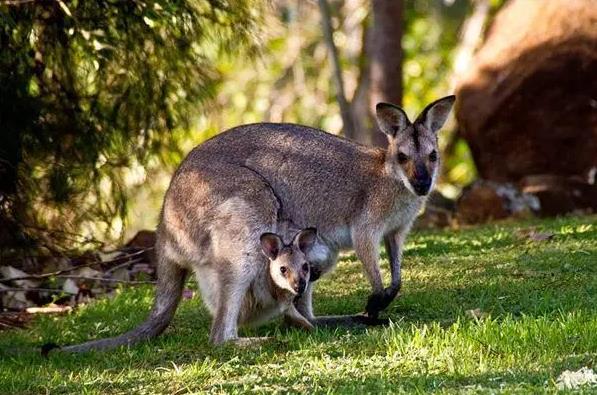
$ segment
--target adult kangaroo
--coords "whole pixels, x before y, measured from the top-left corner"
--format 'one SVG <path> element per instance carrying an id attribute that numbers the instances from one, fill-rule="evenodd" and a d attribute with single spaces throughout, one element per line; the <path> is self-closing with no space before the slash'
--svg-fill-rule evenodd
<path id="1" fill-rule="evenodd" d="M 228 177 L 230 166 L 248 169 L 269 185 L 280 204 L 280 216 L 301 228 L 316 227 L 321 241 L 306 257 L 312 265 L 311 282 L 301 297 L 296 301 L 298 311 L 315 325 L 346 323 L 362 317 L 314 317 L 312 306 L 313 280 L 335 267 L 339 250 L 353 248 L 361 261 L 373 289 L 365 308 L 367 319 L 376 320 L 379 312 L 387 307 L 399 292 L 401 285 L 401 253 L 403 244 L 414 220 L 435 182 L 440 161 L 437 134 L 447 119 L 455 100 L 455 96 L 447 96 L 428 105 L 414 122 L 410 122 L 405 112 L 395 105 L 380 102 L 376 107 L 376 118 L 381 131 L 387 135 L 388 149 L 367 147 L 314 128 L 292 124 L 258 123 L 236 127 L 220 134 L 193 149 L 184 161 L 179 171 L 194 174 L 187 184 L 171 189 L 166 197 L 166 208 L 172 194 L 194 195 L 198 191 L 225 185 L 232 197 L 241 185 L 232 185 Z M 384 289 L 379 266 L 380 243 L 383 239 L 388 252 L 392 278 L 390 286 Z M 171 224 L 175 222 L 166 209 L 160 226 L 162 235 L 176 235 L 182 231 Z M 204 182 L 206 172 L 214 172 L 209 177 L 213 182 Z M 174 176 L 173 185 L 178 185 Z"/>
<path id="2" fill-rule="evenodd" d="M 397 295 L 401 287 L 400 258 L 403 243 L 417 214 L 434 183 L 439 165 L 437 134 L 447 118 L 456 98 L 449 96 L 430 103 L 412 124 L 403 110 L 391 104 L 379 103 L 376 107 L 377 122 L 388 139 L 388 149 L 367 147 L 313 128 L 291 124 L 260 123 L 233 128 L 203 143 L 191 151 L 175 173 L 165 197 L 158 228 L 156 246 L 158 281 L 154 306 L 149 318 L 137 328 L 119 337 L 63 348 L 64 352 L 109 348 L 157 336 L 169 325 L 178 304 L 188 272 L 203 273 L 204 269 L 212 268 L 212 275 L 197 275 L 202 294 L 212 295 L 220 301 L 211 306 L 215 318 L 210 339 L 215 344 L 237 339 L 237 324 L 243 297 L 252 285 L 257 261 L 262 259 L 259 237 L 264 232 L 277 231 L 278 224 L 290 224 L 298 229 L 317 228 L 318 236 L 305 247 L 298 245 L 310 267 L 310 281 L 295 303 L 299 313 L 313 325 L 373 322 Z M 333 268 L 340 250 L 352 248 L 362 262 L 373 291 L 366 304 L 366 316 L 314 317 L 312 307 L 313 281 Z M 382 239 L 389 254 L 392 280 L 390 286 L 384 289 L 379 266 L 379 250 Z"/>

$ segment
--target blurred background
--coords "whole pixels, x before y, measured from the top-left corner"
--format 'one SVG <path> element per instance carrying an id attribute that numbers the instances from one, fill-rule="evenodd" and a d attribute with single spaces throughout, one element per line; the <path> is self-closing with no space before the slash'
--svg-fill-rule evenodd
<path id="1" fill-rule="evenodd" d="M 164 192 L 177 165 L 195 145 L 234 125 L 263 121 L 300 123 L 345 136 L 365 144 L 384 146 L 384 136 L 377 131 L 371 112 L 378 100 L 401 104 L 413 120 L 428 102 L 449 94 L 457 94 L 456 115 L 440 134 L 443 168 L 438 188 L 417 226 L 456 227 L 500 218 L 590 213 L 597 208 L 597 2 L 590 0 L 159 0 L 80 0 L 0 0 L 0 263 L 38 272 L 44 257 L 113 249 L 144 229 L 155 229 Z"/>

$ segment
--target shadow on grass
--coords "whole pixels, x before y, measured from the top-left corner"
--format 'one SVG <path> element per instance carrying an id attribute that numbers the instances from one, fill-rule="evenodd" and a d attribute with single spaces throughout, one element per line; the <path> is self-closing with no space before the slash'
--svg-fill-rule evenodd
<path id="1" fill-rule="evenodd" d="M 163 393 L 166 388 L 170 394 L 182 389 L 187 389 L 183 393 L 199 391 L 228 393 L 272 391 L 273 389 L 296 392 L 321 393 L 349 393 L 368 394 L 406 392 L 426 393 L 439 390 L 456 390 L 489 391 L 514 389 L 531 391 L 540 388 L 553 388 L 553 381 L 560 371 L 555 365 L 539 372 L 532 368 L 511 369 L 484 374 L 474 374 L 468 375 L 455 373 L 449 374 L 402 374 L 390 370 L 383 373 L 358 374 L 358 378 L 348 374 L 341 378 L 334 372 L 324 373 L 307 377 L 294 375 L 269 378 L 263 383 L 255 382 L 253 378 L 246 381 L 233 376 L 228 380 L 213 380 L 209 373 L 209 368 L 203 369 L 199 372 L 166 384 L 163 377 L 158 372 L 129 380 L 105 380 L 94 383 L 94 390 L 103 393 L 126 393 L 143 390 L 153 393 Z M 90 383 L 64 381 L 56 390 L 66 393 L 81 393 Z M 94 370 L 110 369 L 108 365 L 96 364 Z M 155 370 L 155 366 L 143 366 L 144 370 Z M 176 362 L 180 365 L 185 363 L 186 357 Z M 243 359 L 243 364 L 252 365 L 251 361 Z M 31 387 L 32 390 L 40 390 L 44 387 Z M 274 357 L 274 352 L 267 352 Z M 69 372 L 64 370 L 65 377 Z"/>
<path id="2" fill-rule="evenodd" d="M 471 375 L 443 374 L 402 375 L 398 374 L 370 375 L 356 380 L 350 376 L 340 379 L 324 376 L 318 377 L 316 381 L 306 384 L 313 386 L 317 392 L 371 394 L 403 392 L 427 393 L 431 391 L 446 390 L 465 390 L 463 389 L 491 391 L 511 387 L 521 388 L 543 386 L 549 381 L 550 375 L 544 372 L 539 373 L 529 369 L 488 374 Z M 225 384 L 217 388 L 221 388 L 226 392 L 242 389 L 237 386 Z M 280 382 L 281 386 L 289 383 Z"/>
<path id="3" fill-rule="evenodd" d="M 580 252 L 572 245 L 559 245 L 559 241 L 593 241 L 597 239 L 597 228 L 577 233 L 556 235 L 556 242 L 537 245 L 510 235 L 514 229 L 483 229 L 478 238 L 473 231 L 442 238 L 432 233 L 414 237 L 406 257 L 405 267 L 408 272 L 411 261 L 421 258 L 440 269 L 441 278 L 415 277 L 405 282 L 402 297 L 391 305 L 386 315 L 399 325 L 411 324 L 416 326 L 436 322 L 446 326 L 467 315 L 465 311 L 476 308 L 498 320 L 505 317 L 532 316 L 550 317 L 577 311 L 597 312 L 597 254 L 594 246 Z M 310 335 L 282 328 L 276 323 L 243 332 L 253 336 L 275 335 L 278 339 L 262 349 L 245 352 L 228 347 L 212 348 L 207 342 L 210 318 L 197 302 L 181 306 L 173 324 L 161 337 L 143 345 L 114 353 L 101 353 L 79 356 L 62 356 L 45 360 L 31 350 L 46 341 L 67 338 L 61 333 L 45 333 L 18 340 L 21 345 L 30 350 L 19 354 L 18 347 L 0 350 L 0 359 L 10 362 L 12 378 L 21 388 L 34 378 L 19 374 L 19 366 L 33 366 L 46 376 L 62 375 L 89 370 L 96 372 L 114 371 L 116 375 L 130 367 L 148 371 L 162 369 L 173 361 L 180 366 L 205 359 L 219 365 L 238 357 L 242 364 L 249 366 L 284 357 L 288 353 L 310 346 L 319 347 L 345 334 L 347 330 L 329 330 Z M 549 373 L 523 370 L 501 374 L 470 376 L 451 375 L 371 376 L 357 382 L 351 376 L 345 379 L 321 378 L 312 383 L 315 388 L 331 388 L 339 391 L 353 389 L 357 392 L 390 392 L 393 388 L 426 391 L 444 388 L 454 388 L 481 383 L 488 388 L 500 389 L 502 384 L 516 385 L 521 381 L 539 386 L 549 378 Z M 342 276 L 331 280 L 336 288 L 343 288 L 341 296 L 319 293 L 315 297 L 317 314 L 348 314 L 361 312 L 369 292 L 366 283 L 354 286 L 342 282 Z M 132 306 L 116 308 L 119 302 L 81 312 L 73 322 L 65 325 L 49 324 L 42 328 L 58 331 L 62 328 L 78 329 L 79 324 L 90 334 L 94 333 L 92 322 L 108 318 L 115 320 L 126 317 Z M 100 385 L 99 391 L 130 391 L 130 384 L 113 382 Z M 147 301 L 135 294 L 144 308 L 136 312 L 133 327 L 149 312 Z M 478 263 L 457 259 L 464 249 L 473 249 Z M 501 250 L 505 259 L 488 259 L 481 250 Z M 78 383 L 67 383 L 57 389 L 68 391 L 82 388 Z M 342 352 L 348 355 L 357 355 L 362 349 L 348 345 Z M 150 375 L 142 380 L 149 386 L 161 380 Z M 359 263 L 341 271 L 349 273 L 360 270 Z M 454 263 L 443 264 L 443 255 L 450 255 Z M 334 357 L 334 351 L 324 348 L 327 356 Z M 123 332 L 122 324 L 117 332 L 111 325 L 113 335 Z M 221 389 L 238 389 L 239 383 Z M 351 330 L 350 334 L 359 335 L 363 330 Z M 81 341 L 93 336 L 82 333 Z M 380 343 L 372 348 L 379 350 Z M 423 266 L 416 263 L 418 271 Z"/>
<path id="4" fill-rule="evenodd" d="M 476 261 L 460 264 L 434 262 L 430 263 L 441 269 L 436 278 L 414 278 L 405 280 L 401 296 L 387 308 L 386 315 L 395 321 L 416 323 L 435 321 L 448 324 L 465 315 L 467 310 L 478 309 L 497 318 L 508 315 L 519 316 L 523 314 L 541 316 L 578 311 L 597 311 L 597 248 L 585 251 L 557 249 L 550 243 L 544 243 L 539 250 L 537 246 L 510 253 L 497 259 L 491 256 L 482 256 Z M 369 291 L 367 287 L 355 287 L 341 298 L 324 294 L 317 294 L 315 300 L 317 314 L 341 314 L 356 313 L 362 310 Z M 404 272 L 409 273 L 410 263 L 407 258 Z"/>

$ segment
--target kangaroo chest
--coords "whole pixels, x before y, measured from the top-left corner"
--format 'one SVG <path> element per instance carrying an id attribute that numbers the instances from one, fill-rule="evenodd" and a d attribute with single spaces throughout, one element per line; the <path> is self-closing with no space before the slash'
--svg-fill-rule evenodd
<path id="1" fill-rule="evenodd" d="M 397 200 L 383 223 L 383 234 L 386 234 L 390 232 L 410 225 L 419 213 L 424 203 L 424 199 L 419 197 L 413 197 L 409 199 L 403 199 Z"/>
<path id="2" fill-rule="evenodd" d="M 251 286 L 244 297 L 240 315 L 239 316 L 239 325 L 259 325 L 272 319 L 284 313 L 292 302 L 292 299 L 287 296 L 284 291 L 272 286 L 267 279 L 257 279 Z"/>

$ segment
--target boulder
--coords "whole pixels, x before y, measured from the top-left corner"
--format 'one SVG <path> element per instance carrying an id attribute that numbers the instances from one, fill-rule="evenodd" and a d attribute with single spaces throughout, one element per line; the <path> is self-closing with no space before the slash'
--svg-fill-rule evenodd
<path id="1" fill-rule="evenodd" d="M 509 183 L 500 183 L 484 180 L 478 180 L 464 189 L 462 194 L 457 202 L 456 215 L 458 222 L 462 224 L 474 224 L 487 222 L 493 220 L 501 219 L 513 216 L 518 217 L 525 217 L 533 214 L 541 208 L 538 199 L 534 196 L 530 194 L 522 193 L 520 189 L 514 185 Z"/>
<path id="2" fill-rule="evenodd" d="M 531 194 L 537 197 L 539 201 L 540 207 L 538 214 L 542 216 L 551 216 L 577 212 L 584 213 L 597 212 L 597 185 L 579 177 L 568 177 L 552 175 L 536 175 L 524 177 L 519 184 L 523 192 Z"/>
<path id="3" fill-rule="evenodd" d="M 460 135 L 469 143 L 480 178 L 501 182 L 517 182 L 527 175 L 544 174 L 567 177 L 574 176 L 585 178 L 590 171 L 597 166 L 597 0 L 558 0 L 540 1 L 514 0 L 508 2 L 496 16 L 488 32 L 486 40 L 474 57 L 471 68 L 458 78 L 456 112 Z"/>

